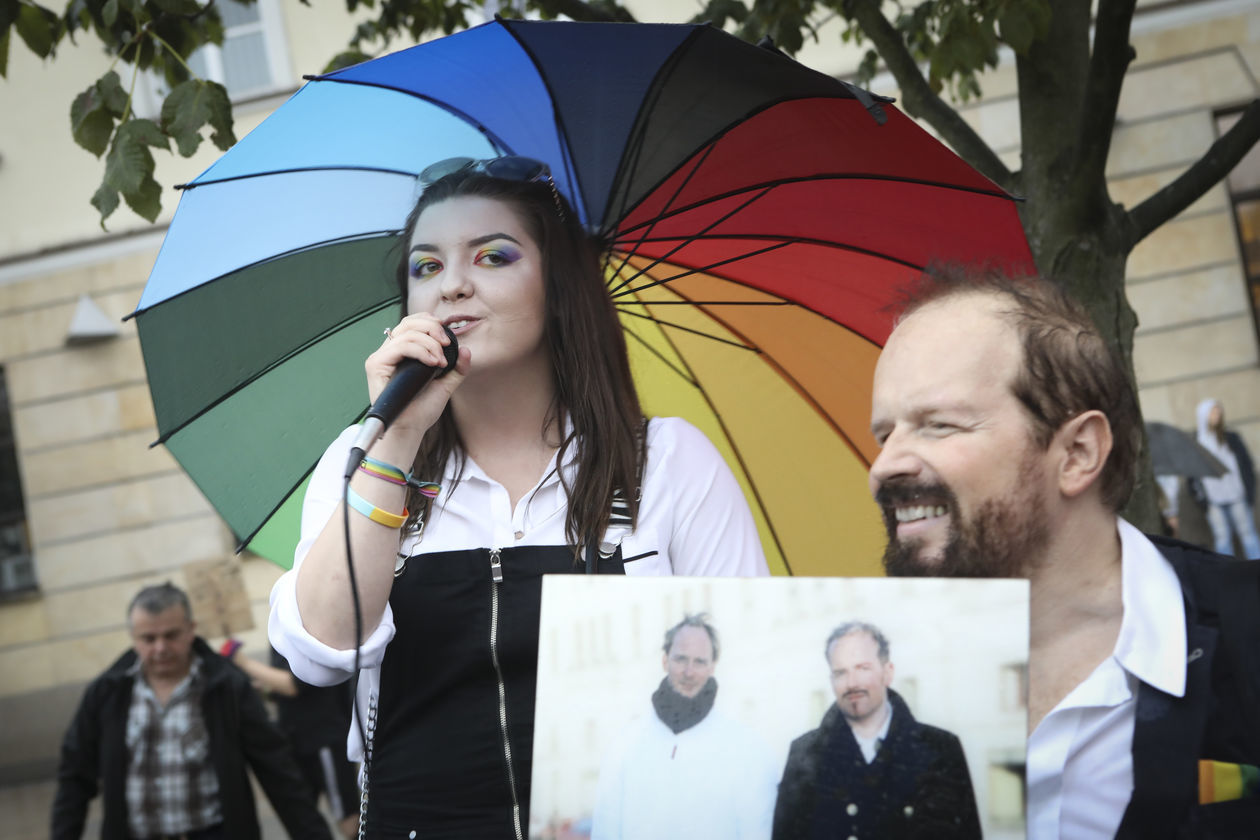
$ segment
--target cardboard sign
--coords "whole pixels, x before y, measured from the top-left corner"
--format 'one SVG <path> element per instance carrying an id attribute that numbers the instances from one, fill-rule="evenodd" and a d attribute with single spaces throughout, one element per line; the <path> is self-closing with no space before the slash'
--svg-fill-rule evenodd
<path id="1" fill-rule="evenodd" d="M 235 560 L 212 560 L 185 564 L 184 569 L 187 591 L 198 628 L 198 634 L 205 638 L 227 637 L 253 629 L 255 625 L 239 562 Z"/>

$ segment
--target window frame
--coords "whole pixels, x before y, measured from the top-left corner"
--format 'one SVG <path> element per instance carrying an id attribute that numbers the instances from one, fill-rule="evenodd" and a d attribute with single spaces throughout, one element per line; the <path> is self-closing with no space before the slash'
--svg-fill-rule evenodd
<path id="1" fill-rule="evenodd" d="M 256 25 L 262 34 L 265 60 L 271 79 L 268 85 L 237 92 L 228 89 L 229 99 L 234 106 L 264 100 L 277 95 L 291 92 L 294 86 L 285 19 L 279 0 L 255 0 L 254 6 L 260 15 L 257 23 L 249 25 L 251 32 Z M 136 115 L 157 119 L 169 89 L 161 76 L 150 71 L 142 73 L 134 105 Z M 204 56 L 207 68 L 206 79 L 225 85 L 222 58 L 222 46 L 206 43 L 192 54 Z M 224 40 L 233 37 L 233 30 L 244 30 L 242 27 L 225 27 Z"/>

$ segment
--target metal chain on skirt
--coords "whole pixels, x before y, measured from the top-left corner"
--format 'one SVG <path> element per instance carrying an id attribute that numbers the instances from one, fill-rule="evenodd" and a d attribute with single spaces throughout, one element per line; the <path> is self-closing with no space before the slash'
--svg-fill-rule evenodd
<path id="1" fill-rule="evenodd" d="M 358 833 L 358 840 L 366 840 L 366 832 L 370 769 L 374 739 L 377 714 L 377 697 L 370 692 L 364 742 L 364 753 L 361 786 L 360 815 Z"/>

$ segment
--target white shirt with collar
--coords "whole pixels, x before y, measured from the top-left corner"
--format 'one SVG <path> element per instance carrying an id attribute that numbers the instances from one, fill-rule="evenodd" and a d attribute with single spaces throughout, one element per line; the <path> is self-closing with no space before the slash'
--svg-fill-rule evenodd
<path id="1" fill-rule="evenodd" d="M 1133 790 L 1132 750 L 1138 683 L 1145 683 L 1173 696 L 1184 697 L 1187 659 L 1186 622 L 1181 585 L 1171 565 L 1150 540 L 1127 521 L 1117 519 L 1121 545 L 1123 618 L 1113 654 L 1101 663 L 1040 722 L 1029 738 L 1027 752 L 1028 840 L 1113 840 Z"/>
<path id="2" fill-rule="evenodd" d="M 887 738 L 894 712 L 892 705 L 885 697 L 884 705 L 885 717 L 882 725 L 877 733 L 869 738 L 859 735 L 857 731 L 850 726 L 853 735 L 867 764 L 873 763 L 882 744 Z"/>
<path id="3" fill-rule="evenodd" d="M 737 481 L 715 447 L 702 432 L 681 418 L 655 418 L 648 423 L 647 448 L 637 529 L 613 526 L 605 535 L 605 542 L 620 543 L 626 575 L 761 576 L 769 573 L 756 526 Z M 418 542 L 414 535 L 404 540 L 401 551 L 404 555 L 476 548 L 566 544 L 567 499 L 553 458 L 539 483 L 512 507 L 506 488 L 491 478 L 469 457 L 457 485 L 452 464 L 448 464 L 434 512 Z M 314 685 L 332 685 L 348 679 L 354 672 L 355 651 L 331 649 L 305 631 L 297 603 L 295 577 L 308 551 L 340 503 L 345 462 L 359 427 L 343 431 L 315 468 L 304 500 L 300 540 L 292 569 L 280 577 L 271 593 L 268 632 L 271 643 L 287 660 L 297 678 Z M 379 666 L 396 629 L 388 603 L 379 625 L 362 644 L 358 707 L 367 708 L 368 693 L 378 692 Z M 575 449 L 571 446 L 561 467 L 571 482 L 576 473 Z M 362 756 L 357 726 L 351 726 L 350 758 Z"/>

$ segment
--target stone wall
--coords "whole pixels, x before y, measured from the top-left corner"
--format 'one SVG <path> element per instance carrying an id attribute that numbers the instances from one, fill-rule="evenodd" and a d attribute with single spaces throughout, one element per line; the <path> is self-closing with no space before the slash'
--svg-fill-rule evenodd
<path id="1" fill-rule="evenodd" d="M 7 380 L 39 590 L 17 600 L 0 603 L 0 747 L 0 784 L 49 776 L 61 735 L 85 684 L 129 646 L 124 613 L 129 600 L 141 586 L 166 580 L 185 586 L 181 569 L 188 562 L 233 558 L 235 545 L 230 533 L 163 447 L 148 447 L 157 435 L 134 323 L 121 324 L 121 336 L 100 343 L 70 346 L 64 340 L 80 294 L 88 294 L 108 317 L 119 321 L 133 309 L 156 254 L 150 247 L 117 257 L 30 276 L 0 286 L 0 361 Z M 244 558 L 242 571 L 255 614 L 256 629 L 244 636 L 251 650 L 263 650 L 267 592 L 281 570 L 264 560 Z"/>

